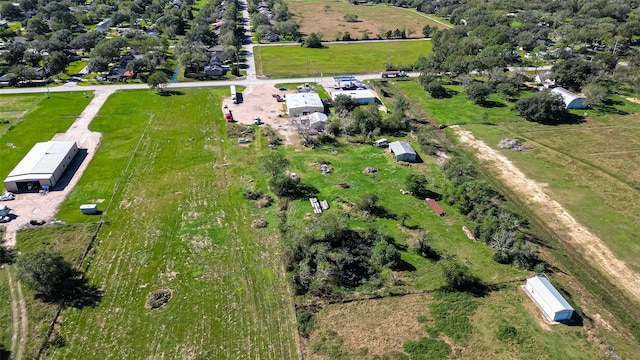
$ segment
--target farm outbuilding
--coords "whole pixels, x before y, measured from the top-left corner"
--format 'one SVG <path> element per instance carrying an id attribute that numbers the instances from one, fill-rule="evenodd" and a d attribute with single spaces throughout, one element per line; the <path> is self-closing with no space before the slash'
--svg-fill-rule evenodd
<path id="1" fill-rule="evenodd" d="M 319 131 L 324 131 L 327 123 L 328 119 L 327 115 L 321 112 L 315 112 L 309 115 L 308 114 L 308 119 L 310 128 Z"/>
<path id="2" fill-rule="evenodd" d="M 324 113 L 324 105 L 321 100 L 319 95 L 316 93 L 297 93 L 293 94 L 286 94 L 286 104 L 289 116 L 294 117 L 310 114 L 316 112 Z"/>
<path id="3" fill-rule="evenodd" d="M 349 96 L 356 101 L 361 105 L 365 105 L 371 103 L 375 103 L 377 98 L 375 93 L 371 90 L 367 89 L 363 89 L 361 90 L 339 91 L 335 91 L 331 93 L 332 100 L 335 100 L 337 96 L 341 95 L 345 95 Z"/>
<path id="4" fill-rule="evenodd" d="M 65 171 L 73 160 L 78 150 L 77 145 L 75 141 L 49 141 L 35 144 L 32 148 L 11 172 L 7 177 L 4 182 L 7 191 L 13 192 L 36 191 L 46 186 L 53 188 L 60 179 Z"/>
<path id="5" fill-rule="evenodd" d="M 561 87 L 556 87 L 551 90 L 551 93 L 560 95 L 564 101 L 566 109 L 584 109 L 588 107 L 585 103 L 586 98 L 582 96 L 573 93 Z"/>
<path id="6" fill-rule="evenodd" d="M 416 159 L 416 153 L 408 143 L 403 141 L 396 141 L 389 144 L 389 148 L 390 152 L 394 154 L 396 158 L 396 161 L 414 162 Z"/>
<path id="7" fill-rule="evenodd" d="M 574 310 L 571 306 L 553 286 L 546 277 L 538 276 L 534 276 L 534 277 L 527 279 L 524 289 L 542 312 L 544 317 L 551 322 L 567 321 L 571 319 Z"/>

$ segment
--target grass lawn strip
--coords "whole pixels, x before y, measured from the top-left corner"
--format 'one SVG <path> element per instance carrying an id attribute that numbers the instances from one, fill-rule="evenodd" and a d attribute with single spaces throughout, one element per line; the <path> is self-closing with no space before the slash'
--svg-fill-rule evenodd
<path id="1" fill-rule="evenodd" d="M 294 46 L 254 46 L 254 53 L 256 61 L 256 67 L 258 75 L 265 75 L 276 78 L 297 77 L 306 77 L 323 74 L 325 76 L 330 76 L 342 74 L 353 74 L 374 73 L 383 71 L 388 62 L 396 66 L 412 65 L 421 54 L 426 56 L 431 51 L 431 41 L 418 41 L 368 42 L 345 44 L 331 44 L 322 49 L 313 49 Z"/>

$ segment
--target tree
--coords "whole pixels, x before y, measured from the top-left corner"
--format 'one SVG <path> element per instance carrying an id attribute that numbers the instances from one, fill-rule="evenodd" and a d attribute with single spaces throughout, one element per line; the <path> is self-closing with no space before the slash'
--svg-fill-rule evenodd
<path id="1" fill-rule="evenodd" d="M 482 105 L 486 102 L 486 98 L 491 94 L 492 90 L 490 85 L 484 82 L 473 82 L 465 88 L 465 93 L 468 99 L 470 99 L 473 103 L 478 105 Z"/>
<path id="2" fill-rule="evenodd" d="M 44 58 L 44 67 L 47 73 L 51 75 L 56 75 L 64 71 L 69 63 L 69 59 L 63 52 L 59 51 L 54 51 Z"/>
<path id="3" fill-rule="evenodd" d="M 515 101 L 518 97 L 519 93 L 517 87 L 510 83 L 505 82 L 501 82 L 496 85 L 496 91 L 500 96 L 501 94 L 502 98 L 508 101 Z"/>
<path id="4" fill-rule="evenodd" d="M 374 212 L 376 209 L 378 205 L 377 204 L 379 200 L 378 196 L 374 194 L 366 193 L 361 196 L 356 202 L 356 208 L 361 211 Z"/>
<path id="5" fill-rule="evenodd" d="M 24 54 L 28 47 L 22 43 L 16 42 L 7 45 L 6 48 L 7 51 L 4 52 L 2 56 L 8 64 L 19 64 L 23 60 Z"/>
<path id="6" fill-rule="evenodd" d="M 477 281 L 471 273 L 469 267 L 453 260 L 449 260 L 441 263 L 442 274 L 445 280 L 445 287 L 451 290 L 456 290 L 460 291 L 465 290 L 469 287 L 474 285 Z"/>
<path id="7" fill-rule="evenodd" d="M 377 103 L 371 103 L 366 106 L 357 108 L 354 112 L 355 122 L 355 127 L 359 130 L 360 134 L 366 134 L 375 130 L 376 129 L 380 129 L 382 125 L 382 115 L 378 108 Z"/>
<path id="8" fill-rule="evenodd" d="M 420 174 L 414 174 L 412 173 L 407 176 L 405 180 L 405 184 L 408 191 L 412 192 L 414 195 L 419 196 L 427 192 L 427 186 L 428 182 L 425 176 Z"/>
<path id="9" fill-rule="evenodd" d="M 555 123 L 561 120 L 566 114 L 565 106 L 564 102 L 560 96 L 549 92 L 540 92 L 530 97 L 521 99 L 516 102 L 513 109 L 519 113 L 519 115 L 529 121 L 541 123 Z"/>
<path id="10" fill-rule="evenodd" d="M 431 97 L 437 99 L 444 98 L 448 96 L 448 94 L 446 90 L 439 81 L 435 80 L 434 80 L 424 85 L 425 92 L 426 91 L 429 93 Z"/>
<path id="11" fill-rule="evenodd" d="M 38 66 L 39 63 L 42 58 L 42 55 L 37 50 L 33 49 L 28 49 L 30 50 L 25 51 L 23 57 L 23 61 L 27 64 L 33 67 Z"/>
<path id="12" fill-rule="evenodd" d="M 110 60 L 104 57 L 100 56 L 97 56 L 90 58 L 87 63 L 87 67 L 89 72 L 93 73 L 97 73 L 106 72 L 108 69 L 108 65 L 109 67 Z"/>
<path id="13" fill-rule="evenodd" d="M 27 20 L 26 32 L 39 35 L 45 34 L 50 31 L 49 26 L 46 21 L 41 14 L 37 14 Z"/>
<path id="14" fill-rule="evenodd" d="M 13 20 L 19 18 L 21 15 L 21 11 L 19 7 L 14 5 L 13 2 L 6 2 L 1 5 L 0 6 L 0 12 L 3 18 L 10 19 L 8 20 Z"/>
<path id="15" fill-rule="evenodd" d="M 336 113 L 341 113 L 344 111 L 351 113 L 358 105 L 357 101 L 350 96 L 345 94 L 340 94 L 335 97 L 333 104 Z"/>
<path id="16" fill-rule="evenodd" d="M 552 69 L 552 76 L 559 85 L 567 88 L 578 89 L 586 82 L 588 78 L 594 74 L 594 69 L 592 64 L 584 61 L 580 58 L 571 58 L 555 64 Z"/>
<path id="17" fill-rule="evenodd" d="M 282 153 L 278 152 L 271 152 L 269 155 L 263 156 L 259 158 L 262 170 L 271 176 L 275 176 L 281 174 L 283 174 L 290 164 L 288 160 Z"/>
<path id="18" fill-rule="evenodd" d="M 593 84 L 588 84 L 583 87 L 582 92 L 586 98 L 584 102 L 588 106 L 592 107 L 603 102 L 607 98 L 609 94 L 609 90 L 604 86 L 598 84 L 592 83 Z"/>
<path id="19" fill-rule="evenodd" d="M 435 29 L 432 29 L 429 25 L 425 25 L 422 30 L 422 33 L 425 38 L 429 38 Z"/>
<path id="20" fill-rule="evenodd" d="M 594 60 L 604 68 L 609 71 L 611 71 L 615 69 L 617 65 L 619 59 L 617 55 L 613 53 L 609 52 L 597 52 L 594 57 Z"/>
<path id="21" fill-rule="evenodd" d="M 28 253 L 18 258 L 17 266 L 18 279 L 24 283 L 37 293 L 43 295 L 48 298 L 54 298 L 59 296 L 64 290 L 69 281 L 79 278 L 79 273 L 59 254 L 50 253 L 42 251 L 40 252 Z"/>
<path id="22" fill-rule="evenodd" d="M 371 259 L 377 265 L 393 269 L 398 267 L 401 261 L 400 254 L 395 245 L 389 243 L 385 240 L 380 240 L 375 244 L 373 252 Z"/>
<path id="23" fill-rule="evenodd" d="M 100 32 L 94 31 L 88 31 L 90 32 L 82 33 L 72 39 L 69 45 L 72 49 L 81 49 L 86 52 L 90 52 L 92 48 L 93 49 L 103 36 Z"/>
<path id="24" fill-rule="evenodd" d="M 164 72 L 160 71 L 155 71 L 148 77 L 147 82 L 150 89 L 155 90 L 159 93 L 163 93 L 164 89 L 167 85 L 169 81 L 168 77 Z"/>
<path id="25" fill-rule="evenodd" d="M 318 33 L 311 33 L 310 35 L 306 37 L 304 41 L 302 46 L 304 47 L 311 48 L 322 48 L 323 46 L 321 40 L 322 42 L 322 34 Z"/>

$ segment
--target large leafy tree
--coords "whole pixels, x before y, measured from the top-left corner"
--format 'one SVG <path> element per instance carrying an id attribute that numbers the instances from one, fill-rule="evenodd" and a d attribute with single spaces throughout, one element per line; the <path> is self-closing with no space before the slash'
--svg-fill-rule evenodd
<path id="1" fill-rule="evenodd" d="M 68 64 L 69 64 L 69 60 L 65 54 L 59 51 L 55 51 L 50 53 L 49 55 L 45 57 L 44 62 L 45 68 L 48 74 L 52 75 L 56 75 L 64 71 Z"/>
<path id="2" fill-rule="evenodd" d="M 23 255 L 18 259 L 17 266 L 18 278 L 37 293 L 50 297 L 55 297 L 65 290 L 66 284 L 70 281 L 78 278 L 79 274 L 61 255 L 47 252 L 36 252 Z"/>
<path id="3" fill-rule="evenodd" d="M 168 77 L 167 76 L 164 72 L 160 71 L 155 71 L 157 72 L 154 72 L 148 77 L 147 81 L 149 88 L 155 90 L 159 93 L 162 93 L 167 85 L 169 81 Z"/>
<path id="4" fill-rule="evenodd" d="M 541 123 L 556 123 L 562 119 L 566 114 L 564 102 L 560 96 L 549 92 L 540 92 L 530 97 L 521 99 L 516 102 L 513 109 L 519 113 L 524 118 L 529 121 Z"/>
<path id="5" fill-rule="evenodd" d="M 595 74 L 595 70 L 593 65 L 584 61 L 580 58 L 571 58 L 555 64 L 552 69 L 552 76 L 558 84 L 564 87 L 575 89 L 579 89 L 589 78 Z"/>

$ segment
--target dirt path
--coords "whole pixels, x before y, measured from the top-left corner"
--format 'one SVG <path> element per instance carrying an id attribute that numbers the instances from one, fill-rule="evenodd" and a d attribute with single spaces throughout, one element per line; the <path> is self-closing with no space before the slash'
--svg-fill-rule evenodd
<path id="1" fill-rule="evenodd" d="M 583 226 L 565 209 L 545 192 L 540 184 L 530 179 L 503 155 L 475 138 L 470 132 L 454 126 L 460 141 L 478 151 L 478 158 L 485 161 L 496 168 L 505 184 L 525 199 L 528 204 L 546 213 L 548 217 L 544 219 L 548 226 L 560 233 L 567 233 L 563 240 L 568 242 L 576 249 L 576 253 L 582 254 L 587 259 L 597 266 L 620 287 L 624 288 L 637 299 L 640 300 L 640 275 L 632 270 L 614 255 L 604 242 Z"/>
<path id="2" fill-rule="evenodd" d="M 14 353 L 13 360 L 21 360 L 24 353 L 24 344 L 27 338 L 28 324 L 25 301 L 22 292 L 20 282 L 14 283 L 11 270 L 7 267 L 7 273 L 10 292 L 12 315 L 12 323 L 13 331 L 10 350 L 13 355 Z"/>

